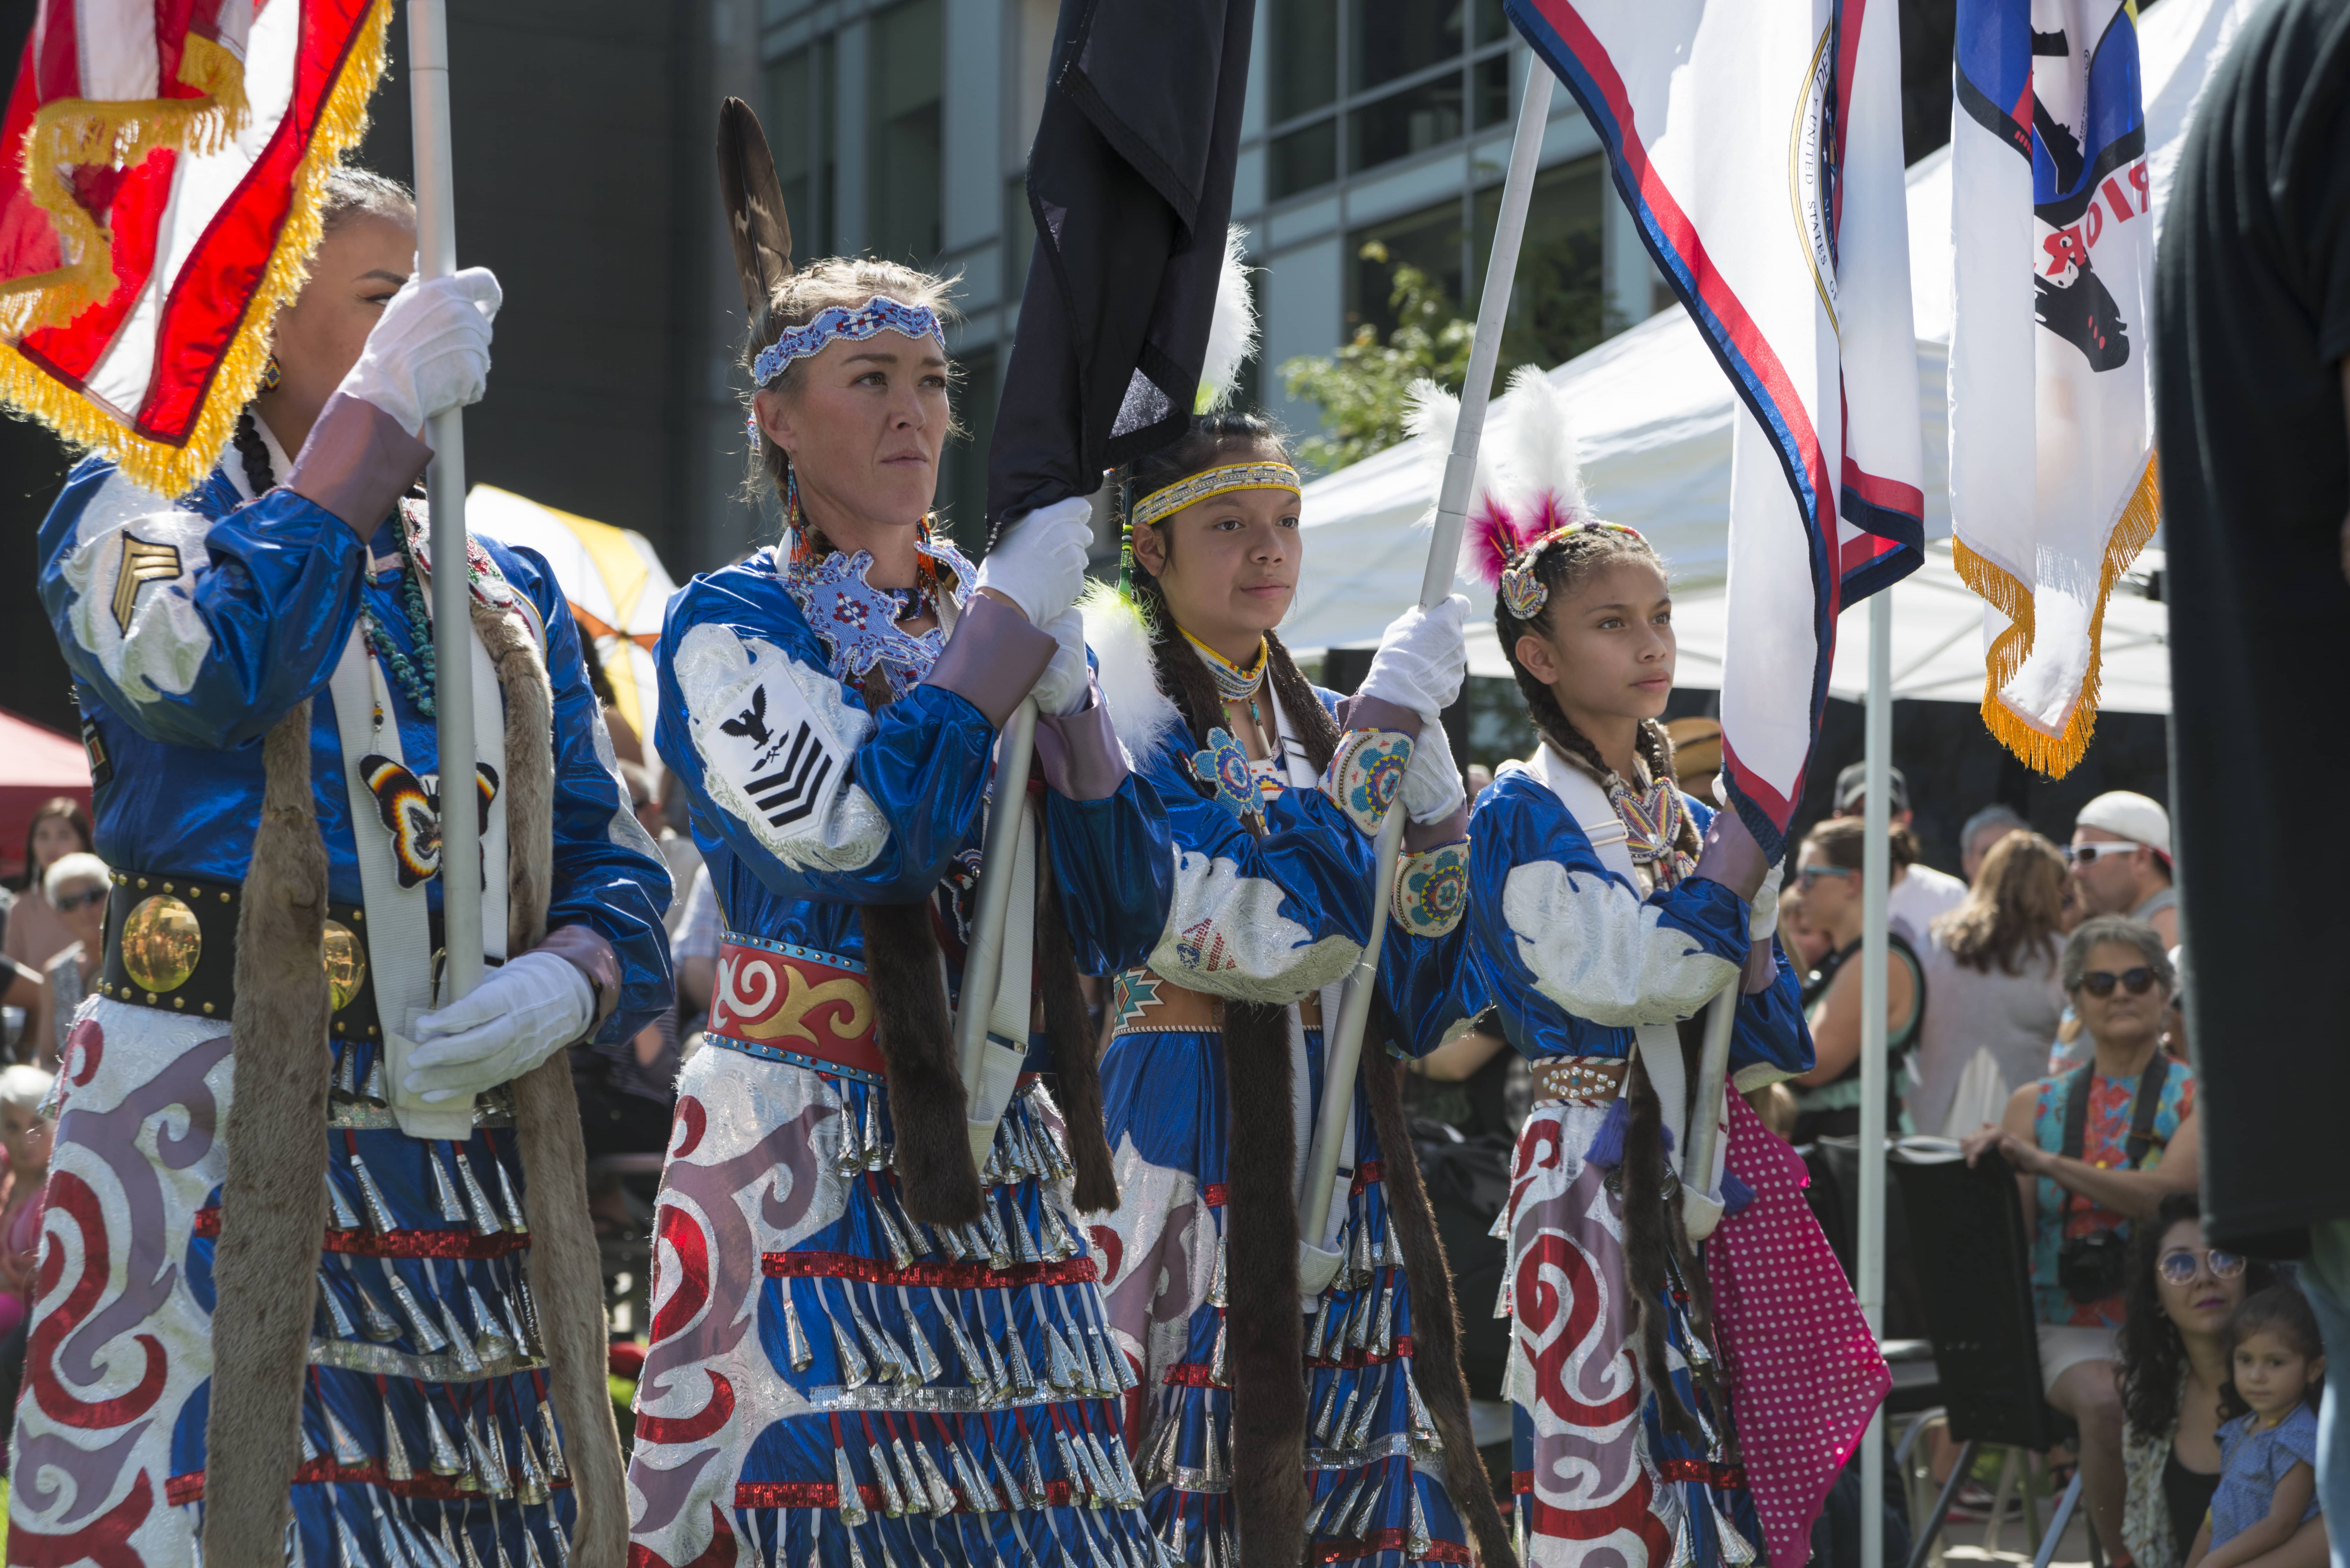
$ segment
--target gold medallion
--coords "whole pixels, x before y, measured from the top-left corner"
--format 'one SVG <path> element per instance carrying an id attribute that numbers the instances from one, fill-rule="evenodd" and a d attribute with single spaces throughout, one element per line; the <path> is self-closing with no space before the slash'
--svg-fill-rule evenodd
<path id="1" fill-rule="evenodd" d="M 367 974 L 366 952 L 352 930 L 339 922 L 329 919 L 324 926 L 322 963 L 329 983 L 332 1012 L 340 1012 L 358 996 Z"/>
<path id="2" fill-rule="evenodd" d="M 169 992 L 183 984 L 200 962 L 203 944 L 199 921 L 188 905 L 176 896 L 156 894 L 139 902 L 123 924 L 120 945 L 125 971 L 139 988 L 151 992 Z"/>

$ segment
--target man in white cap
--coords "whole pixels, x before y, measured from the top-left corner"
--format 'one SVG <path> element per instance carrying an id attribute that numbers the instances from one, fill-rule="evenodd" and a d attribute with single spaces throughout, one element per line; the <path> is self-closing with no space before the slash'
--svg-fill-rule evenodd
<path id="1" fill-rule="evenodd" d="M 2147 795 L 2117 790 L 2095 797 L 2077 814 L 2071 847 L 2072 869 L 2087 915 L 2122 915 L 2154 925 L 2167 948 L 2178 945 L 2177 895 L 2173 886 L 2169 817 L 2165 806 Z"/>

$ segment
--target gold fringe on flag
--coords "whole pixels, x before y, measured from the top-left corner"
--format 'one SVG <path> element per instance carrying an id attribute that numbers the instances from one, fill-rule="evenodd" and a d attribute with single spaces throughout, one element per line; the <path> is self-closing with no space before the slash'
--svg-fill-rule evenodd
<path id="1" fill-rule="evenodd" d="M 1963 582 L 2008 618 L 2012 625 L 1994 640 L 1987 655 L 1986 688 L 1981 712 L 1988 730 L 2007 748 L 2034 770 L 2052 779 L 2063 778 L 2081 760 L 2092 738 L 2100 692 L 2102 627 L 2113 585 L 2153 535 L 2159 519 L 2160 501 L 2156 454 L 2149 452 L 2142 475 L 2116 518 L 2106 545 L 2096 600 L 2089 622 L 2089 656 L 2084 678 L 2063 731 L 2054 732 L 2007 703 L 2001 695 L 2033 649 L 2034 622 L 2033 595 L 2018 580 L 1953 537 L 1955 566 Z"/>
<path id="2" fill-rule="evenodd" d="M 84 284 L 73 276 L 95 255 L 105 286 L 66 313 L 65 319 L 109 296 L 114 286 L 109 234 L 90 223 L 95 241 L 81 243 L 74 264 L 29 281 L 43 292 L 0 300 L 0 401 L 41 420 L 69 443 L 110 456 L 131 480 L 160 495 L 177 498 L 193 488 L 214 465 L 239 413 L 258 388 L 277 310 L 300 293 L 322 232 L 325 180 L 367 131 L 368 106 L 386 64 L 391 0 L 372 0 L 315 121 L 307 147 L 293 175 L 290 204 L 259 286 L 204 395 L 196 424 L 184 444 L 148 438 L 131 425 L 132 415 L 108 407 L 23 356 L 13 340 L 55 315 L 48 304 L 53 289 L 69 296 Z M 163 118 L 140 119 L 156 102 L 112 104 L 64 100 L 42 109 L 126 110 L 118 119 L 94 115 L 86 128 L 38 117 L 27 139 L 27 178 L 40 204 L 63 222 L 66 212 L 88 223 L 88 213 L 68 198 L 55 207 L 33 180 L 35 144 L 54 132 L 73 160 L 83 149 L 133 148 L 132 163 L 161 145 L 199 154 L 224 150 L 243 127 L 247 111 L 241 69 L 232 55 L 209 41 L 192 37 L 183 55 L 182 80 L 208 87 L 209 99 L 160 99 L 161 107 L 203 106 L 183 119 L 187 144 L 161 139 Z M 17 325 L 11 306 L 28 297 L 25 324 Z"/>

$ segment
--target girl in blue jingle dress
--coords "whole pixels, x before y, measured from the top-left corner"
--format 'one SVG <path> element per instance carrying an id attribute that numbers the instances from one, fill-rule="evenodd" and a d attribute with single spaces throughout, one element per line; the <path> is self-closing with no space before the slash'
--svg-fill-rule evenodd
<path id="1" fill-rule="evenodd" d="M 785 501 L 783 542 L 690 583 L 671 603 L 660 648 L 659 749 L 684 783 L 724 929 L 705 1046 L 687 1064 L 657 1211 L 653 1334 L 639 1382 L 630 1490 L 634 1563 L 853 1565 L 1149 1563 L 1149 1532 L 1116 1415 L 1128 1380 L 1104 1328 L 1096 1261 L 1076 1221 L 1072 1182 L 1090 1204 L 1113 1200 L 1078 976 L 1135 962 L 1164 928 L 1172 857 L 1150 787 L 1128 774 L 1090 681 L 1074 599 L 1091 529 L 1082 500 L 1018 520 L 977 571 L 929 527 L 938 455 L 949 428 L 941 281 L 891 264 L 827 259 L 791 271 L 778 234 L 744 270 L 760 462 Z M 1017 1017 L 992 1025 L 985 1069 L 966 1095 L 948 1022 L 947 986 L 960 987 L 996 732 L 1033 685 L 1040 710 L 1041 830 L 1021 829 L 1001 981 Z M 1050 1040 L 1027 1054 L 1032 952 Z M 731 186 L 738 243 L 764 215 Z M 743 106 L 730 102 L 725 137 L 757 136 Z M 1074 1107 L 1066 1123 L 1038 1072 L 1055 1072 Z"/>
<path id="2" fill-rule="evenodd" d="M 1472 1526 L 1496 1563 L 1507 1547 L 1469 1431 L 1448 1278 L 1404 1127 L 1394 1056 L 1367 1040 L 1326 1231 L 1304 1240 L 1326 1259 L 1323 1278 L 1300 1278 L 1299 1186 L 1326 1075 L 1325 1033 L 1366 934 L 1377 826 L 1398 788 L 1412 818 L 1378 976 L 1397 1039 L 1436 1044 L 1458 963 L 1463 797 L 1437 716 L 1462 679 L 1461 598 L 1391 626 L 1359 694 L 1346 703 L 1307 684 L 1270 628 L 1285 614 L 1299 569 L 1298 477 L 1269 424 L 1253 416 L 1209 414 L 1129 478 L 1128 598 L 1097 595 L 1087 612 L 1104 685 L 1136 767 L 1157 786 L 1176 841 L 1179 875 L 1167 937 L 1117 980 L 1104 1071 L 1107 1123 L 1124 1201 L 1093 1221 L 1107 1254 L 1110 1324 L 1142 1378 L 1128 1414 L 1153 1526 L 1170 1554 L 1197 1564 L 1467 1562 Z"/>

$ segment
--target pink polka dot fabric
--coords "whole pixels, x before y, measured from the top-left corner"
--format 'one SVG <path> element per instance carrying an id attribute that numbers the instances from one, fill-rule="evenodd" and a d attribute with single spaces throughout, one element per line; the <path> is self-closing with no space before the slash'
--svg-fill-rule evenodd
<path id="1" fill-rule="evenodd" d="M 1721 1222 L 1704 1248 L 1716 1304 L 1716 1328 L 1748 1481 L 1762 1522 L 1771 1568 L 1803 1568 L 1811 1556 L 1810 1530 L 1837 1475 L 1863 1437 L 1868 1419 L 1890 1387 L 1891 1377 L 1839 1265 L 1802 1194 L 1808 1179 L 1804 1161 L 1789 1146 L 1771 1135 L 1742 1098 L 1732 1093 L 1726 1162 L 1756 1193 L 1750 1206 Z"/>

